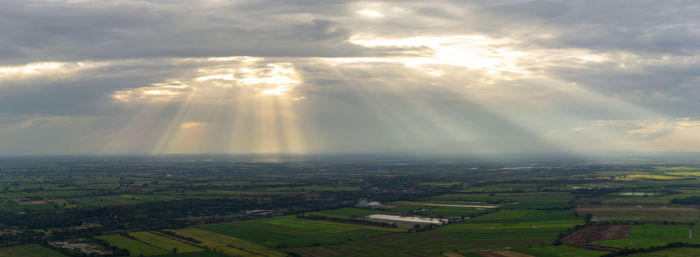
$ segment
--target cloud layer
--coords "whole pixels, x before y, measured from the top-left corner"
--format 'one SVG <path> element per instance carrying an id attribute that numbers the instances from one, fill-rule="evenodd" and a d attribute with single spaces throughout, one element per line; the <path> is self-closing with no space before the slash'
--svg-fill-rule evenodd
<path id="1" fill-rule="evenodd" d="M 316 1 L 302 0 L 226 1 L 169 1 L 9 0 L 0 9 L 0 121 L 0 155 L 110 153 L 429 153 L 489 155 L 529 152 L 563 152 L 587 154 L 605 151 L 699 151 L 700 119 L 700 21 L 696 15 L 700 6 L 693 1 L 541 1 L 519 0 L 470 1 Z"/>

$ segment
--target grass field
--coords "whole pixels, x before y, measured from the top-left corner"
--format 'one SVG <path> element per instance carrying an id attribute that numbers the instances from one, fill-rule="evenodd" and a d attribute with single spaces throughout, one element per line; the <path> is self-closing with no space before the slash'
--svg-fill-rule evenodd
<path id="1" fill-rule="evenodd" d="M 475 208 L 471 208 L 449 207 L 435 207 L 425 211 L 421 212 L 421 214 L 428 215 L 451 216 L 459 217 L 464 216 L 474 216 L 480 213 L 486 211 Z"/>
<path id="2" fill-rule="evenodd" d="M 628 256 L 633 257 L 671 257 L 669 256 L 678 257 L 693 257 L 700 256 L 700 248 L 675 248 L 677 249 L 672 249 L 655 252 L 649 253 L 644 253 L 628 255 Z"/>
<path id="3" fill-rule="evenodd" d="M 412 202 L 403 201 L 399 202 L 395 202 L 388 204 L 396 207 L 391 210 L 398 211 L 402 211 L 428 209 L 419 213 L 424 215 L 445 216 L 459 217 L 466 216 L 473 216 L 494 208 L 480 208 L 478 204 L 463 204 L 447 202 L 448 203 L 436 202 Z M 459 207 L 455 206 L 438 206 L 441 205 L 463 205 Z M 497 205 L 487 205 L 489 207 L 497 207 Z"/>
<path id="4" fill-rule="evenodd" d="M 155 256 L 158 257 L 229 257 L 229 255 L 225 255 L 221 253 L 213 252 L 194 252 L 192 253 L 183 253 L 166 255 Z M 247 257 L 248 256 L 240 255 L 239 256 Z M 260 256 L 255 256 L 258 257 Z"/>
<path id="5" fill-rule="evenodd" d="M 589 208 L 577 208 L 576 210 L 579 214 L 592 213 L 594 222 L 609 221 L 630 221 L 653 222 L 673 222 L 688 223 L 693 222 L 700 217 L 700 212 L 691 208 L 676 208 L 672 206 L 664 208 L 659 206 L 646 206 L 642 207 L 630 206 L 611 206 L 613 207 Z"/>
<path id="6" fill-rule="evenodd" d="M 598 242 L 599 245 L 612 246 L 622 248 L 646 248 L 654 246 L 662 246 L 672 242 L 690 242 L 689 235 L 689 227 L 678 225 L 673 226 L 669 225 L 635 225 L 631 230 L 629 236 L 624 239 L 612 240 L 608 241 Z M 699 239 L 693 239 L 693 242 L 700 243 Z"/>
<path id="7" fill-rule="evenodd" d="M 332 224 L 325 222 L 319 222 L 297 218 L 293 216 L 282 216 L 278 217 L 235 222 L 203 225 L 196 227 L 198 228 L 230 236 L 239 238 L 269 247 L 297 247 L 315 245 L 325 245 L 343 242 L 348 240 L 381 235 L 389 232 L 381 228 L 373 229 L 359 228 L 350 224 L 346 225 L 339 223 Z"/>
<path id="8" fill-rule="evenodd" d="M 700 172 L 696 171 L 681 171 L 677 172 L 665 172 L 664 174 L 671 176 L 675 176 L 692 177 L 696 177 L 700 176 Z"/>
<path id="9" fill-rule="evenodd" d="M 683 177 L 675 176 L 660 175 L 646 174 L 636 174 L 634 175 L 629 175 L 617 177 L 615 177 L 615 180 L 666 180 L 683 179 Z"/>
<path id="10" fill-rule="evenodd" d="M 310 247 L 292 250 L 301 253 L 305 253 L 309 256 L 325 256 L 320 253 L 328 252 L 342 256 L 351 256 L 355 257 L 368 256 L 444 256 L 440 252 L 452 252 L 456 250 L 462 252 L 477 250 L 502 250 L 509 246 L 514 250 L 536 247 L 542 244 L 550 244 L 556 239 L 558 234 L 583 222 L 583 218 L 573 216 L 570 211 L 558 211 L 514 210 L 510 211 L 499 211 L 465 221 L 451 224 L 435 229 L 417 233 L 397 233 L 374 238 L 348 242 L 343 244 L 323 247 Z M 545 252 L 546 248 L 539 251 Z"/>
<path id="11" fill-rule="evenodd" d="M 567 206 L 572 197 L 567 195 L 537 194 L 522 194 L 520 195 L 501 193 L 493 195 L 485 194 L 447 194 L 434 197 L 430 200 L 439 201 L 447 201 L 469 203 L 482 203 L 488 205 L 499 205 L 501 209 L 536 209 L 559 208 Z"/>
<path id="12" fill-rule="evenodd" d="M 128 250 L 131 256 L 138 256 L 142 255 L 144 256 L 165 255 L 171 253 L 171 251 L 167 251 L 141 242 L 121 235 L 113 234 L 115 235 L 108 235 L 95 237 L 98 239 L 105 240 L 110 244 L 115 246 L 119 248 Z"/>
<path id="13" fill-rule="evenodd" d="M 129 234 L 138 240 L 150 245 L 160 248 L 167 251 L 171 251 L 175 248 L 178 253 L 186 253 L 193 252 L 204 251 L 204 249 L 185 243 L 175 240 L 159 235 L 155 234 L 151 232 L 141 231 L 143 232 L 135 232 Z"/>
<path id="14" fill-rule="evenodd" d="M 71 203 L 68 201 L 64 199 L 55 199 L 47 201 L 50 203 L 60 207 L 61 208 L 74 208 L 79 207 L 75 204 Z"/>
<path id="15" fill-rule="evenodd" d="M 356 208 L 343 208 L 339 209 L 326 210 L 313 212 L 309 213 L 312 214 L 330 217 L 347 218 L 351 218 L 362 217 L 366 216 L 386 212 L 379 210 L 375 210 Z"/>
<path id="16" fill-rule="evenodd" d="M 229 255 L 250 256 L 284 257 L 285 254 L 269 249 L 263 246 L 259 245 L 233 237 L 195 228 L 186 228 L 188 229 L 173 230 L 171 231 L 180 235 L 193 238 L 202 242 L 200 246 L 221 251 Z"/>
<path id="17" fill-rule="evenodd" d="M 564 245 L 559 246 L 554 246 L 536 247 L 520 250 L 517 251 L 519 252 L 539 257 L 598 257 L 602 255 L 606 254 L 606 252 L 596 251 L 583 249 Z"/>
<path id="18" fill-rule="evenodd" d="M 51 249 L 35 244 L 31 244 L 29 245 L 25 245 L 0 248 L 0 257 L 67 257 L 61 253 Z"/>
<path id="19" fill-rule="evenodd" d="M 332 191 L 358 191 L 362 188 L 357 187 L 337 186 L 339 187 L 317 186 L 307 186 L 303 187 L 281 187 L 263 188 L 260 190 L 271 191 L 309 191 L 313 192 Z"/>

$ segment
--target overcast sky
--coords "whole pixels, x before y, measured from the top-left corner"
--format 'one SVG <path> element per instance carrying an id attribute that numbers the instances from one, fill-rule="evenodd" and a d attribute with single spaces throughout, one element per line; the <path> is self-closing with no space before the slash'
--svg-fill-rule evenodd
<path id="1" fill-rule="evenodd" d="M 487 155 L 533 152 L 563 152 L 582 155 L 613 151 L 677 152 L 700 151 L 700 8 L 696 1 L 650 0 L 618 1 L 445 0 L 441 1 L 193 0 L 4 0 L 0 9 L 0 155 L 223 153 L 411 153 Z"/>

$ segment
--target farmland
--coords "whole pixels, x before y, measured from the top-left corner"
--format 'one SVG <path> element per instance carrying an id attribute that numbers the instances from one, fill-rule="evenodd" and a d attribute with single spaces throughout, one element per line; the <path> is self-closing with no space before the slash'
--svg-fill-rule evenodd
<path id="1" fill-rule="evenodd" d="M 654 246 L 662 246 L 672 242 L 689 242 L 693 241 L 689 237 L 689 226 L 667 225 L 634 225 L 632 228 L 627 238 L 600 242 L 596 244 L 621 248 L 648 248 Z"/>
<path id="2" fill-rule="evenodd" d="M 145 256 L 164 255 L 170 252 L 144 243 L 124 236 L 114 234 L 116 235 L 110 235 L 100 236 L 96 238 L 107 242 L 111 245 L 115 246 L 119 248 L 128 250 L 131 256 Z"/>
<path id="3" fill-rule="evenodd" d="M 149 245 L 154 246 L 167 251 L 173 251 L 175 248 L 175 252 L 182 253 L 196 252 L 203 251 L 203 249 L 177 240 L 167 238 L 167 237 L 152 232 L 142 231 L 138 232 L 130 233 L 130 236 L 137 240 L 145 243 Z"/>
<path id="4" fill-rule="evenodd" d="M 239 238 L 269 247 L 295 247 L 315 245 L 325 245 L 332 244 L 349 240 L 375 236 L 388 233 L 380 228 L 375 229 L 359 228 L 349 225 L 337 223 L 332 224 L 300 219 L 293 216 L 280 216 L 282 217 L 269 218 L 257 220 L 200 226 L 197 228 Z"/>
<path id="5" fill-rule="evenodd" d="M 59 252 L 49 249 L 39 245 L 33 244 L 28 245 L 16 246 L 10 247 L 0 248 L 0 256 L 5 257 L 66 257 Z"/>
<path id="6" fill-rule="evenodd" d="M 15 163 L 0 167 L 0 219 L 1 256 L 25 256 L 23 252 L 40 252 L 47 256 L 81 256 L 91 249 L 100 249 L 117 256 L 140 256 L 203 257 L 242 256 L 246 257 L 327 256 L 367 257 L 382 256 L 429 257 L 446 256 L 597 256 L 635 249 L 650 251 L 670 243 L 700 244 L 700 239 L 689 239 L 690 228 L 699 232 L 700 177 L 694 175 L 695 167 L 665 169 L 661 166 L 583 166 L 576 164 L 554 168 L 519 170 L 497 168 L 508 164 L 456 164 L 385 162 L 345 162 L 323 163 L 310 162 L 266 163 L 227 161 L 203 161 L 162 160 L 77 161 L 68 168 L 60 162 Z M 93 245 L 89 247 L 57 248 L 59 242 Z M 673 253 L 692 252 L 694 248 L 662 249 Z"/>
<path id="7" fill-rule="evenodd" d="M 253 256 L 258 256 L 279 257 L 284 256 L 284 254 L 253 243 L 236 238 L 221 234 L 195 228 L 186 228 L 188 229 L 172 230 L 174 233 L 200 241 L 196 244 L 200 246 L 222 252 L 230 255 Z"/>

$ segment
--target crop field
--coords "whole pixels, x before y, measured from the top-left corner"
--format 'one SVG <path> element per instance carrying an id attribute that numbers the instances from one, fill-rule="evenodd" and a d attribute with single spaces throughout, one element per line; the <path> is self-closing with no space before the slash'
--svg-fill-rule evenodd
<path id="1" fill-rule="evenodd" d="M 496 185 L 492 186 L 470 187 L 461 190 L 458 192 L 465 193 L 480 193 L 503 192 L 533 192 L 537 191 L 536 186 L 530 185 Z"/>
<path id="2" fill-rule="evenodd" d="M 634 257 L 671 257 L 669 256 L 676 257 L 693 257 L 700 256 L 700 248 L 677 248 L 673 249 L 664 250 L 650 253 L 642 253 L 629 255 L 627 256 Z"/>
<path id="3" fill-rule="evenodd" d="M 215 252 L 211 252 L 207 251 L 209 252 L 202 252 L 182 253 L 168 255 L 160 256 L 157 257 L 228 257 L 233 256 L 231 255 L 227 255 L 220 253 Z M 239 255 L 232 255 L 234 256 L 248 257 L 249 256 L 239 254 Z M 257 257 L 261 257 L 259 256 L 254 256 Z"/>
<path id="4" fill-rule="evenodd" d="M 689 242 L 700 244 L 700 197 L 700 169 L 631 165 L 615 165 L 546 163 L 531 170 L 503 170 L 494 163 L 477 163 L 475 171 L 460 164 L 417 165 L 409 163 L 380 161 L 368 164 L 340 161 L 336 163 L 267 163 L 184 161 L 122 163 L 99 160 L 83 165 L 8 168 L 0 165 L 0 201 L 0 241 L 24 246 L 0 248 L 0 256 L 31 256 L 27 252 L 39 252 L 41 256 L 63 256 L 39 245 L 28 245 L 44 235 L 50 244 L 57 240 L 94 243 L 95 238 L 104 240 L 117 247 L 128 250 L 132 256 L 183 257 L 285 257 L 291 252 L 307 257 L 373 257 L 542 256 L 598 256 L 625 248 L 646 248 L 674 242 Z M 450 224 L 400 224 L 396 227 L 358 219 L 376 214 L 443 219 L 450 219 Z M 364 200 L 381 202 L 384 206 L 378 210 L 352 207 Z M 679 256 L 694 256 L 695 248 L 662 251 Z M 689 224 L 695 224 L 695 239 L 688 239 Z M 659 179 L 655 176 L 670 176 L 684 179 Z M 129 235 L 115 234 L 116 231 L 128 231 Z M 593 216 L 582 228 L 589 213 Z"/>
<path id="5" fill-rule="evenodd" d="M 430 202 L 411 202 L 404 201 L 400 202 L 394 202 L 387 204 L 392 212 L 407 212 L 411 211 L 415 214 L 431 216 L 460 217 L 466 216 L 467 217 L 474 216 L 489 210 L 494 209 L 499 206 L 493 205 L 469 204 Z"/>
<path id="6" fill-rule="evenodd" d="M 699 177 L 700 175 L 700 171 L 678 171 L 676 172 L 666 172 L 663 174 L 671 176 L 692 177 Z"/>
<path id="7" fill-rule="evenodd" d="M 680 190 L 676 190 L 679 192 L 676 194 L 672 194 L 664 195 L 656 197 L 657 198 L 670 200 L 676 198 L 682 198 L 694 196 L 700 196 L 700 190 L 694 189 L 682 189 Z"/>
<path id="8" fill-rule="evenodd" d="M 67 257 L 61 253 L 51 249 L 42 246 L 37 244 L 28 244 L 30 245 L 25 245 L 8 247 L 0 248 L 0 257 Z"/>
<path id="9" fill-rule="evenodd" d="M 64 199 L 53 199 L 48 201 L 50 203 L 60 207 L 61 208 L 76 208 L 79 206 Z"/>
<path id="10" fill-rule="evenodd" d="M 594 222 L 617 221 L 657 222 L 666 222 L 689 223 L 694 222 L 700 215 L 700 211 L 694 208 L 680 207 L 663 207 L 653 206 L 647 207 L 641 206 L 617 206 L 613 207 L 578 207 L 575 211 L 581 215 L 588 213 L 592 213 Z"/>
<path id="11" fill-rule="evenodd" d="M 451 217 L 474 216 L 485 211 L 484 209 L 474 208 L 447 207 L 434 207 L 420 213 L 428 216 L 429 215 L 433 215 Z"/>
<path id="12" fill-rule="evenodd" d="M 505 248 L 520 249 L 539 245 L 543 243 L 548 244 L 554 241 L 558 234 L 584 222 L 582 218 L 574 217 L 570 211 L 546 211 L 524 210 L 514 210 L 510 211 L 499 211 L 465 221 L 459 222 L 418 233 L 400 233 L 380 236 L 375 238 L 348 242 L 341 245 L 335 245 L 323 247 L 308 247 L 291 250 L 300 253 L 306 253 L 310 256 L 321 256 L 321 252 L 332 252 L 340 256 L 389 256 L 442 256 L 440 252 L 465 251 L 492 249 L 496 250 Z M 319 251 L 313 255 L 314 251 Z"/>
<path id="13" fill-rule="evenodd" d="M 597 222 L 617 221 L 646 222 L 665 222 L 688 223 L 693 222 L 698 219 L 698 214 L 690 212 L 679 212 L 639 211 L 612 211 L 610 212 L 591 212 L 593 215 L 592 221 Z"/>
<path id="14" fill-rule="evenodd" d="M 566 206 L 574 197 L 567 195 L 527 195 L 499 194 L 490 195 L 488 194 L 449 194 L 431 198 L 432 200 L 439 201 L 447 201 L 467 203 L 480 203 L 488 205 L 499 205 L 503 209 L 542 209 L 561 208 Z"/>
<path id="15" fill-rule="evenodd" d="M 332 191 L 358 191 L 361 189 L 358 187 L 354 187 L 340 186 L 336 187 L 320 186 L 308 186 L 304 187 L 278 187 L 266 188 L 262 188 L 259 190 L 270 191 L 309 191 L 313 192 Z"/>
<path id="16" fill-rule="evenodd" d="M 138 232 L 130 233 L 134 238 L 149 245 L 157 247 L 167 251 L 171 251 L 176 248 L 178 253 L 186 253 L 193 252 L 204 251 L 204 249 L 179 241 L 168 238 L 151 232 L 141 231 L 143 232 Z"/>
<path id="17" fill-rule="evenodd" d="M 166 255 L 172 251 L 166 251 L 160 248 L 158 248 L 124 236 L 116 234 L 112 235 L 99 236 L 95 238 L 100 239 L 106 241 L 110 244 L 119 248 L 128 250 L 131 256 L 138 256 L 142 255 L 145 256 Z"/>
<path id="18" fill-rule="evenodd" d="M 622 181 L 631 180 L 670 180 L 683 179 L 683 177 L 677 176 L 660 175 L 652 174 L 636 174 L 632 175 L 624 175 L 626 176 L 615 177 L 615 180 L 624 180 Z"/>
<path id="19" fill-rule="evenodd" d="M 173 199 L 172 197 L 153 195 L 114 195 L 112 196 L 108 196 L 107 198 L 130 204 L 145 203 L 164 200 Z"/>
<path id="20" fill-rule="evenodd" d="M 519 252 L 539 257 L 598 257 L 602 255 L 606 254 L 606 252 L 590 250 L 573 247 L 564 245 L 558 246 L 535 247 L 521 250 L 517 251 Z"/>
<path id="21" fill-rule="evenodd" d="M 171 231 L 183 236 L 193 238 L 201 242 L 198 245 L 226 253 L 230 255 L 251 256 L 283 257 L 284 254 L 267 248 L 263 246 L 246 241 L 233 237 L 195 228 L 186 228 L 188 229 L 172 230 Z"/>
<path id="22" fill-rule="evenodd" d="M 79 198 L 75 199 L 77 202 L 78 206 L 83 207 L 102 207 L 117 206 L 125 204 L 123 203 L 111 200 L 107 200 L 99 198 L 93 197 L 87 197 L 85 198 Z"/>
<path id="23" fill-rule="evenodd" d="M 511 236 L 519 237 L 528 234 L 545 234 L 551 232 L 555 235 L 559 232 L 583 223 L 582 218 L 576 218 L 568 211 L 500 211 L 491 214 L 475 218 L 475 219 L 457 223 L 451 225 L 438 228 L 434 232 L 459 232 L 467 234 L 473 234 L 474 239 L 485 238 L 489 238 L 495 236 L 502 236 L 506 237 Z"/>
<path id="24" fill-rule="evenodd" d="M 314 245 L 326 245 L 345 241 L 349 239 L 356 239 L 375 236 L 388 233 L 388 232 L 380 228 L 375 230 L 355 227 L 351 225 L 346 225 L 338 223 L 331 224 L 296 218 L 293 216 L 281 216 L 277 217 L 246 221 L 204 225 L 198 226 L 198 228 L 239 238 L 269 247 L 296 247 Z"/>
<path id="25" fill-rule="evenodd" d="M 308 213 L 311 214 L 325 216 L 329 217 L 346 218 L 353 218 L 362 217 L 374 214 L 384 213 L 386 211 L 379 210 L 375 210 L 356 208 L 343 208 L 339 209 L 336 209 L 319 211 Z"/>
<path id="26" fill-rule="evenodd" d="M 17 202 L 11 199 L 4 198 L 0 198 L 0 209 L 11 212 L 19 212 L 25 210 Z"/>
<path id="27" fill-rule="evenodd" d="M 654 246 L 662 246 L 672 242 L 691 242 L 700 243 L 700 240 L 696 239 L 689 239 L 689 226 L 673 225 L 636 225 L 631 228 L 629 235 L 626 238 L 622 239 L 613 240 L 598 242 L 597 245 L 611 246 L 621 248 L 646 248 Z"/>
<path id="28" fill-rule="evenodd" d="M 429 231 L 426 233 L 460 233 L 460 237 L 475 241 L 507 240 L 520 241 L 518 240 L 548 242 L 554 239 L 559 233 L 575 226 L 583 223 L 583 218 L 574 217 L 569 211 L 500 211 L 482 216 L 469 220 L 453 224 Z"/>
<path id="29" fill-rule="evenodd" d="M 623 197 L 615 197 L 602 199 L 598 199 L 601 204 L 610 205 L 654 205 L 658 206 L 660 205 L 665 206 L 670 204 L 670 200 L 661 198 L 651 197 L 633 197 L 625 196 Z"/>

